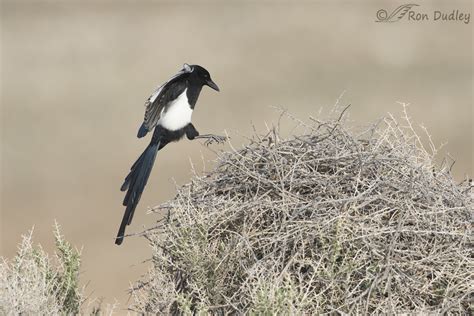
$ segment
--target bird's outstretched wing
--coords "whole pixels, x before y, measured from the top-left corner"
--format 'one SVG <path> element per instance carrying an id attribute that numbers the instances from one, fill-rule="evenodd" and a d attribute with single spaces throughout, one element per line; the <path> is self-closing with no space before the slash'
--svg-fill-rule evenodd
<path id="1" fill-rule="evenodd" d="M 185 63 L 183 69 L 165 83 L 156 89 L 150 97 L 146 100 L 145 105 L 146 109 L 145 112 L 144 121 L 138 132 L 138 137 L 143 137 L 157 125 L 163 110 L 170 100 L 174 99 L 182 92 L 184 85 L 184 78 L 188 77 L 193 70 L 194 69 Z M 179 86 L 183 84 L 183 88 Z"/>

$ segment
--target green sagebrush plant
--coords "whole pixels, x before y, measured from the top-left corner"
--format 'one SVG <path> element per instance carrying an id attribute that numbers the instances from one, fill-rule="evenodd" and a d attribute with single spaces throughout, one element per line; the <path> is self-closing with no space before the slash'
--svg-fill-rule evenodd
<path id="1" fill-rule="evenodd" d="M 51 315 L 55 314 L 72 315 L 78 314 L 82 303 L 84 299 L 79 284 L 79 274 L 81 261 L 80 252 L 68 243 L 61 234 L 59 225 L 55 222 L 54 235 L 56 247 L 55 260 L 52 260 L 40 246 L 35 247 L 32 240 L 33 236 L 33 230 L 23 236 L 16 255 L 13 259 L 9 260 L 2 258 L 0 265 L 0 314 L 11 315 L 25 314 L 30 315 Z"/>

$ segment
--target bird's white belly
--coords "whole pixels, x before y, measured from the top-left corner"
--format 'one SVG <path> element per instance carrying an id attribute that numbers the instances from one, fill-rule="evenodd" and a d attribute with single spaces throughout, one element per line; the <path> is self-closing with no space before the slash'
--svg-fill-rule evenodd
<path id="1" fill-rule="evenodd" d="M 160 121 L 157 123 L 169 130 L 174 131 L 183 128 L 191 122 L 191 118 L 193 110 L 189 105 L 185 90 L 181 95 L 170 104 L 166 107 L 167 109 L 161 113 Z"/>

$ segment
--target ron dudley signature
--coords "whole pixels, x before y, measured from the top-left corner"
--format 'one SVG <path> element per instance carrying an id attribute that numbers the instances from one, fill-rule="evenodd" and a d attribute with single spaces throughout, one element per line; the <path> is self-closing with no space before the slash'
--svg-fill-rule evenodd
<path id="1" fill-rule="evenodd" d="M 403 19 L 410 21 L 434 21 L 438 22 L 451 21 L 463 22 L 465 24 L 469 24 L 471 14 L 467 12 L 463 12 L 457 9 L 449 11 L 445 11 L 435 10 L 429 13 L 423 12 L 418 11 L 419 4 L 405 4 L 400 6 L 393 10 L 389 15 L 385 9 L 378 10 L 376 15 L 377 19 L 376 22 L 395 22 L 399 21 Z"/>

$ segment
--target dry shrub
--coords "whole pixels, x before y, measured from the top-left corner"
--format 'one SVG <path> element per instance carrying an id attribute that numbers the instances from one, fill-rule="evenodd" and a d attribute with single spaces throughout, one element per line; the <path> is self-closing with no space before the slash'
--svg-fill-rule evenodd
<path id="1" fill-rule="evenodd" d="M 324 121 L 313 119 L 308 124 L 295 120 L 305 131 L 303 135 L 282 140 L 277 129 L 272 129 L 266 136 L 254 136 L 244 148 L 219 155 L 216 169 L 203 176 L 195 176 L 189 184 L 181 188 L 174 199 L 155 210 L 168 213 L 154 230 L 145 233 L 153 249 L 153 266 L 148 276 L 132 290 L 133 310 L 163 314 L 199 313 L 278 314 L 357 313 L 402 313 L 411 312 L 434 313 L 470 313 L 473 288 L 473 253 L 470 243 L 473 202 L 470 182 L 455 183 L 446 163 L 436 169 L 434 162 L 435 148 L 427 137 L 429 150 L 424 147 L 407 116 L 398 123 L 391 115 L 367 129 L 358 132 L 350 130 L 340 110 L 332 118 Z"/>
<path id="2" fill-rule="evenodd" d="M 68 242 L 64 238 L 60 231 L 59 225 L 55 222 L 54 231 L 56 249 L 53 260 L 40 246 L 33 246 L 33 230 L 22 236 L 22 240 L 18 247 L 17 255 L 11 261 L 0 256 L 0 315 L 112 315 L 118 310 L 119 304 L 116 302 L 112 304 L 103 304 L 103 299 L 97 299 L 85 298 L 83 293 L 85 287 L 80 286 L 79 280 L 81 260 L 81 253 Z"/>
<path id="3" fill-rule="evenodd" d="M 80 253 L 69 244 L 60 233 L 59 227 L 56 223 L 54 231 L 56 246 L 55 263 L 41 247 L 33 247 L 32 236 L 33 230 L 24 236 L 19 246 L 17 254 L 10 262 L 1 257 L 0 268 L 0 315 L 71 315 L 78 314 L 83 300 L 82 291 L 79 286 Z"/>

